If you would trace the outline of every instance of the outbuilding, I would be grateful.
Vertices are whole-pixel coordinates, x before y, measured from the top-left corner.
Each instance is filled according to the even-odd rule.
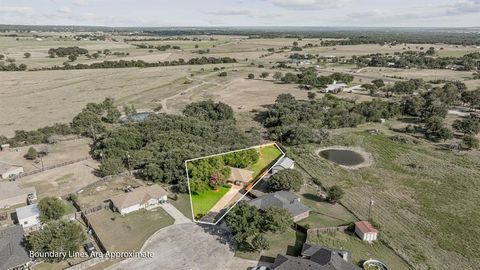
[[[24,207],[18,208],[16,209],[16,213],[19,225],[23,227],[26,232],[38,229],[39,228],[41,224],[40,219],[40,211],[37,204],[33,204]]]
[[[364,241],[372,242],[373,241],[377,240],[378,233],[379,231],[372,226],[370,222],[366,221],[359,221],[355,223],[355,233]]]
[[[295,164],[293,160],[287,157],[283,157],[272,169],[272,174],[274,174],[282,170],[287,169],[294,169],[294,164]]]

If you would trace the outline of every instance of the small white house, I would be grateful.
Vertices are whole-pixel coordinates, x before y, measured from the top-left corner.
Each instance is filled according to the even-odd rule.
[[[40,216],[40,211],[37,204],[34,204],[19,208],[16,209],[17,218],[20,226],[21,225],[26,231],[28,230],[32,230],[37,229],[40,225],[41,223],[39,218]]]
[[[378,230],[373,227],[368,221],[359,221],[355,223],[355,233],[364,241],[372,242],[373,241],[377,240],[378,232]]]
[[[114,209],[123,215],[142,209],[146,209],[148,210],[160,206],[160,204],[166,202],[168,193],[161,187],[157,185],[153,185],[146,187],[140,187],[130,192],[124,193],[111,198],[112,203]]]
[[[328,85],[324,88],[321,89],[321,92],[324,93],[338,93],[344,89],[347,85],[347,84],[335,81],[333,83]]]
[[[14,177],[24,172],[24,170],[22,166],[14,165],[6,162],[0,161],[0,174],[2,179],[9,179],[10,177]]]
[[[272,170],[272,174],[274,174],[282,170],[287,169],[294,169],[294,161],[291,159],[287,157],[283,157],[278,163],[278,164],[273,167]]]

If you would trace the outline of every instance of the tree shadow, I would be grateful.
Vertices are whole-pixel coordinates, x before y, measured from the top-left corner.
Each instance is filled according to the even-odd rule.
[[[228,246],[230,250],[230,251],[234,252],[235,250],[236,245],[232,235],[230,231],[224,227],[214,225],[200,224],[196,224],[199,226],[207,233],[213,236],[215,236],[215,239],[220,243]]]
[[[323,202],[326,201],[319,196],[314,194],[309,193],[305,193],[301,195],[305,198],[305,199],[317,202]]]
[[[297,230],[296,232],[296,236],[294,245],[288,245],[285,254],[287,255],[297,257],[300,255],[303,245],[306,241],[307,235]]]

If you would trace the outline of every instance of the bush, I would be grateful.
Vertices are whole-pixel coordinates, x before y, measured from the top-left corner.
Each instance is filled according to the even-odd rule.
[[[254,79],[255,77],[255,75],[253,74],[248,74],[248,79]]]
[[[25,156],[26,159],[30,160],[34,160],[38,157],[38,153],[36,149],[32,147],[31,146],[28,150],[26,155]]]
[[[326,189],[327,193],[327,200],[331,203],[335,203],[343,197],[344,193],[343,189],[340,187],[336,185]]]
[[[223,71],[225,72],[218,73],[220,74],[217,76],[222,77],[226,77],[227,76],[227,72]]]
[[[42,199],[38,202],[38,207],[40,211],[40,220],[45,223],[49,221],[56,220],[60,219],[65,213],[66,211],[64,202],[58,198],[54,197],[46,197]]]

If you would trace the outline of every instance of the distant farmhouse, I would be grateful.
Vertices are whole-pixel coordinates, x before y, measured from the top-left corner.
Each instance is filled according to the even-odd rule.
[[[14,165],[3,161],[0,161],[0,174],[1,178],[6,180],[12,178],[10,177],[15,177],[23,173],[24,171],[23,167],[18,165]]]
[[[40,211],[37,204],[32,204],[27,206],[19,208],[16,209],[16,213],[19,225],[23,227],[25,232],[28,232],[39,229],[41,225],[40,218],[39,220],[40,215]]]
[[[278,163],[278,164],[273,167],[272,170],[272,174],[274,174],[282,170],[287,169],[294,169],[294,161],[291,159],[287,157],[283,157]]]
[[[35,198],[36,198],[36,189],[33,187],[19,188],[17,182],[0,182],[0,209],[4,208],[8,208],[12,206],[20,204],[27,203],[29,196]]]
[[[0,269],[4,270],[23,269],[28,269],[28,267],[31,263],[31,260],[25,246],[25,241],[23,228],[20,226],[13,226],[0,231]]]
[[[248,202],[248,204],[252,205],[261,210],[266,210],[272,207],[287,209],[292,217],[294,222],[301,220],[308,217],[310,213],[311,209],[301,203],[299,197],[292,193],[287,191],[277,191],[279,192],[269,193],[259,197]]]
[[[368,221],[359,221],[355,223],[355,233],[364,241],[372,242],[373,241],[377,240],[378,234],[378,230],[373,227]]]
[[[301,257],[295,257],[287,255],[278,255],[275,260],[272,269],[279,270],[289,270],[293,269],[298,270],[360,270],[363,269],[351,263],[351,254],[347,251],[311,245],[305,243],[302,248]]]
[[[231,167],[230,166],[231,173],[228,179],[227,178],[227,182],[232,183],[236,185],[242,186],[246,186],[253,178],[253,173],[255,172],[248,170],[239,168]]]
[[[112,197],[111,200],[113,204],[113,209],[124,215],[141,209],[145,209],[149,210],[154,208],[160,206],[160,204],[166,202],[168,193],[159,185],[151,185],[153,186],[141,187],[137,188],[132,191]]]
[[[320,90],[323,93],[338,93],[342,91],[347,85],[347,84],[335,81],[333,83],[328,85]]]

